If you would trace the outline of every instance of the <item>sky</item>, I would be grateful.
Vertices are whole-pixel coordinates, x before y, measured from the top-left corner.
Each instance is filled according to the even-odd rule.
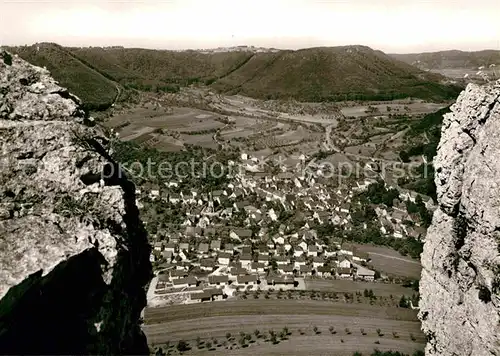
[[[471,51],[485,49],[500,49],[500,0],[356,0],[346,1],[278,0],[166,0],[121,1],[99,0],[92,1],[76,0],[53,1],[36,0],[26,1],[0,0],[0,45],[29,45],[39,42],[52,42],[72,46],[120,46],[166,49],[194,49],[249,45],[286,49],[361,44],[390,53],[426,52],[453,49]]]

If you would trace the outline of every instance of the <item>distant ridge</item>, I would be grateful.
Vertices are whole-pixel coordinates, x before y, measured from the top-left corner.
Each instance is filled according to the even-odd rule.
[[[462,89],[448,84],[443,76],[422,71],[408,64],[365,46],[318,47],[299,50],[282,50],[243,46],[202,50],[175,51],[114,47],[64,47],[51,43],[42,43],[31,46],[8,48],[33,64],[47,67],[55,78],[77,95],[90,107],[100,108],[111,104],[116,98],[119,87],[138,90],[176,92],[180,87],[192,84],[210,85],[215,91],[228,94],[240,94],[262,99],[293,99],[312,102],[350,100],[387,100],[410,97],[434,101],[454,99]]]
[[[477,69],[482,66],[488,66],[492,64],[500,65],[500,50],[486,50],[469,52],[457,50],[450,50],[446,51],[403,54],[390,54],[390,56],[398,60],[417,66],[422,69],[447,69],[464,68]]]

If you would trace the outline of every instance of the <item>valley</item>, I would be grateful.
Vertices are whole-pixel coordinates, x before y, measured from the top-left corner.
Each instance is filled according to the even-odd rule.
[[[102,0],[96,1],[4,1],[0,6],[0,254],[0,355],[292,356],[500,356],[500,162],[500,1],[295,1],[163,0],[131,1]]]
[[[153,257],[157,272],[148,292],[148,306],[144,314],[144,330],[153,349],[177,355],[179,343],[185,343],[187,348],[182,354],[246,354],[250,353],[281,354],[323,354],[328,349],[336,355],[351,355],[357,351],[368,353],[374,350],[397,350],[411,354],[422,349],[425,341],[412,303],[418,304],[417,294],[407,283],[420,279],[420,262],[383,245],[397,246],[408,237],[421,244],[426,223],[407,207],[419,195],[398,185],[398,178],[411,177],[425,161],[424,155],[414,155],[409,162],[402,162],[400,152],[413,144],[429,142],[425,134],[409,135],[423,118],[448,106],[449,102],[433,103],[415,99],[375,102],[310,103],[291,100],[261,100],[240,95],[222,95],[205,88],[183,88],[177,93],[142,93],[138,103],[117,104],[97,117],[135,150],[159,151],[158,162],[183,152],[191,152],[195,160],[215,159],[227,165],[227,154],[232,156],[237,168],[227,181],[215,184],[171,175],[164,179],[156,176],[140,185],[140,200],[154,246]],[[398,203],[391,207],[360,201],[357,197],[378,180],[397,190]],[[361,257],[363,266],[382,275],[375,281],[367,281],[355,273],[364,268],[346,254],[346,242],[367,241],[352,246]],[[368,207],[376,209],[376,217],[359,219],[356,215]],[[297,285],[275,284],[273,275],[290,277]],[[241,276],[255,276],[257,284],[240,282]],[[318,246],[317,258],[306,251],[311,245]],[[295,252],[305,241],[305,259]],[[432,199],[421,192],[432,210]],[[349,275],[341,275],[343,266],[347,266]],[[237,237],[245,228],[249,235]],[[302,259],[311,270],[301,268]],[[175,208],[176,218],[167,217]],[[279,336],[284,327],[290,334]],[[194,277],[194,284],[186,285],[188,279]],[[343,167],[351,170],[348,174],[340,172]],[[300,163],[314,163],[305,169]],[[349,260],[348,265],[341,261],[346,255]],[[363,297],[368,290],[374,297]],[[373,233],[381,237],[367,237]]]
[[[411,354],[424,348],[425,336],[420,332],[417,317],[418,293],[411,287],[420,277],[421,269],[418,257],[429,220],[427,215],[433,208],[432,190],[423,185],[411,191],[403,185],[433,179],[418,171],[428,163],[424,151],[413,153],[412,147],[432,144],[433,137],[418,131],[419,123],[449,106],[449,101],[433,102],[412,98],[383,101],[304,102],[292,99],[263,99],[219,93],[206,86],[191,85],[172,93],[137,92],[133,102],[119,102],[95,116],[126,145],[117,152],[121,162],[144,161],[152,156],[155,163],[169,162],[169,166],[192,160],[209,164],[221,163],[229,172],[222,181],[205,181],[201,171],[196,170],[182,177],[172,173],[167,176],[137,177],[139,200],[154,249],[152,255],[156,273],[148,292],[148,306],[144,313],[144,329],[152,349],[170,354],[243,354],[264,352],[268,354],[323,354],[327,348],[336,355],[351,355],[357,351],[368,353],[374,350],[397,350]],[[375,198],[375,182],[381,182],[394,191],[393,200]],[[360,275],[365,270],[377,278]],[[402,160],[401,151],[411,154]],[[309,252],[312,247],[319,250],[314,255]],[[287,327],[287,335],[279,335]]]
[[[20,55],[49,67],[60,82],[70,82],[110,141],[112,158],[121,163],[125,173],[136,185],[136,200],[149,237],[154,276],[148,287],[147,306],[141,315],[151,351],[157,355],[192,354],[235,354],[346,355],[393,350],[418,355],[426,343],[417,318],[419,299],[420,255],[436,204],[432,159],[436,152],[442,114],[448,111],[459,88],[442,75],[429,73],[362,46],[354,46],[287,51],[173,52],[114,48],[68,48],[50,44],[15,49]]]

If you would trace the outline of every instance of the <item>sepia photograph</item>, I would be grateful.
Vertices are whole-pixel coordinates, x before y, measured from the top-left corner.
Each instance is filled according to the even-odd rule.
[[[0,0],[0,355],[295,356],[500,356],[500,1],[494,0],[27,0]]]

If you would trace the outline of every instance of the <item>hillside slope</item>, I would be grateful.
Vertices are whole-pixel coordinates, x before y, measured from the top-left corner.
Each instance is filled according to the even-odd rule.
[[[311,48],[295,51],[288,50],[264,52],[240,51],[214,52],[153,50],[125,48],[65,48],[52,44],[42,44],[38,53],[34,46],[13,48],[21,57],[52,70],[54,77],[66,85],[87,103],[109,101],[113,81],[127,88],[142,90],[176,92],[179,87],[195,83],[210,85],[218,92],[233,94],[237,93],[263,99],[293,98],[300,101],[389,100],[396,98],[412,97],[436,101],[447,100],[456,97],[461,89],[443,84],[445,78],[437,74],[427,73],[365,46],[354,46]]]
[[[101,74],[73,56],[67,50],[60,46],[53,44],[42,44],[38,46],[28,46],[8,48],[11,52],[16,53],[25,60],[33,64],[41,67],[45,67],[50,71],[52,76],[63,86],[76,95],[82,100],[86,109],[96,109],[105,108],[112,104],[118,93],[116,84]]]
[[[158,86],[179,85],[187,85],[193,83],[217,78],[233,70],[250,58],[253,53],[243,52],[226,52],[205,54],[197,51],[173,51],[126,48],[113,48],[109,49],[97,48],[67,48],[74,54],[91,65],[108,74],[116,81],[140,89],[148,90]]]
[[[258,54],[245,66],[214,84],[215,89],[224,90],[236,88],[238,93],[259,98],[277,98],[292,97],[302,101],[377,100],[387,100],[406,97],[415,97],[432,100],[448,99],[458,94],[457,89],[440,84],[442,76],[423,72],[414,67],[392,59],[383,53],[363,46],[346,46],[344,47],[312,48],[295,51],[282,51],[275,54]],[[259,66],[259,70],[241,75],[246,66],[253,64],[264,56],[265,65]]]

